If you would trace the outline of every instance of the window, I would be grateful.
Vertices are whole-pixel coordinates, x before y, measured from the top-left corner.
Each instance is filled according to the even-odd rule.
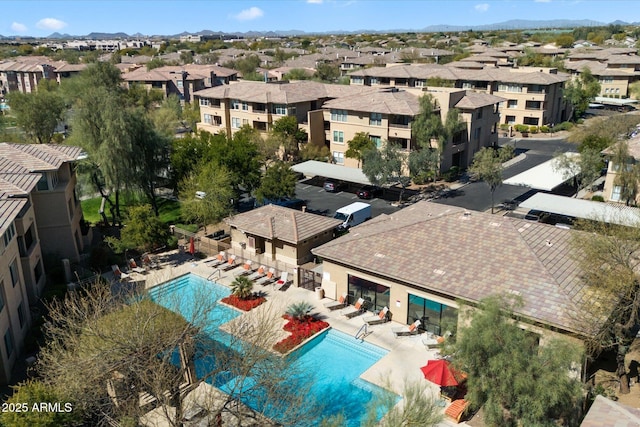
[[[10,357],[13,351],[13,340],[11,334],[11,330],[7,329],[4,336],[5,347],[8,359]]]
[[[342,131],[333,131],[333,142],[340,143],[344,143],[344,132]]]
[[[376,136],[370,135],[370,140],[375,143],[376,147],[376,148],[380,149],[382,145],[382,140],[380,136]]]
[[[510,92],[521,93],[522,91],[522,85],[517,84],[507,83],[508,84],[503,83],[498,85],[498,91],[505,92]]]
[[[16,233],[14,223],[11,223],[3,235],[3,239],[4,247],[8,247]]]
[[[335,164],[340,164],[340,165],[344,164],[344,153],[342,152],[334,151],[333,154],[333,159]]]
[[[183,88],[183,81],[181,80],[177,80],[177,87],[179,88]]]
[[[407,323],[412,323],[419,319],[421,322],[420,328],[441,336],[444,331],[441,331],[443,324],[452,325],[456,325],[458,318],[458,309],[421,297],[410,294],[408,296],[408,314]]]
[[[462,89],[473,89],[473,86],[471,82],[463,82],[462,85]]]
[[[610,88],[609,90],[609,88],[605,88],[605,93],[609,93]]]
[[[483,128],[479,127],[474,130],[474,138],[475,140],[479,140],[481,135],[482,129]]]
[[[12,283],[12,286],[15,287],[19,280],[19,273],[17,263],[17,259],[14,259],[10,266],[9,266]]]
[[[17,309],[18,316],[20,328],[22,329],[24,326],[25,320],[24,313],[23,302],[20,302]]]
[[[363,84],[364,82],[364,81],[363,77],[359,76],[352,76],[351,81],[354,84]]]
[[[36,188],[38,191],[53,190],[57,185],[58,181],[58,177],[57,172],[49,172],[47,173],[42,173],[41,177],[37,184]]]
[[[526,101],[525,108],[528,109],[532,109],[537,110],[541,109],[542,103],[541,101]]]
[[[287,108],[286,104],[274,104],[273,107],[273,113],[277,115],[287,115]]]
[[[538,126],[539,122],[539,118],[537,117],[525,117],[523,120],[523,124],[533,126]]]
[[[476,119],[477,118],[478,119],[482,119],[483,113],[483,109],[482,107],[478,110],[477,115]]]
[[[240,110],[241,106],[241,104],[240,100],[236,99],[232,99],[234,100],[231,100],[231,109],[234,110]]]
[[[244,111],[248,111],[248,103],[246,102],[242,102],[241,105],[241,109]]]
[[[239,129],[241,127],[241,123],[240,118],[234,117],[232,117],[231,120],[231,127],[235,129]]]
[[[200,98],[199,102],[200,106],[209,106],[210,104],[210,100],[205,98]]]
[[[249,124],[249,120],[247,119],[242,119],[242,124],[243,126]]]
[[[204,113],[203,118],[204,123],[211,124],[212,124],[212,116],[209,114],[205,114]]]
[[[370,80],[370,84],[373,85],[378,85],[380,83],[378,78],[374,77],[371,77]]]
[[[613,83],[613,77],[609,76],[607,77],[600,77],[599,81],[601,84],[606,83]]]
[[[367,304],[366,310],[378,311],[386,307],[390,307],[390,288],[356,276],[348,275],[348,285],[349,303],[354,303],[359,298],[363,298]]]
[[[506,123],[509,124],[515,124],[515,116],[508,116],[510,115],[506,116]]]
[[[616,201],[616,202],[620,201],[622,189],[622,186],[614,186],[612,190],[611,196],[610,200],[612,201]]]
[[[4,281],[0,281],[0,313],[4,307],[5,303],[4,298]]]
[[[425,85],[425,80],[416,80],[415,83],[415,87],[425,87],[426,83]]]
[[[332,109],[331,112],[331,121],[347,122],[347,111],[345,110],[340,110]]]
[[[369,125],[376,126],[381,126],[382,122],[382,114],[380,113],[371,113],[370,116]]]
[[[74,212],[73,205],[73,201],[71,197],[68,201],[68,205],[69,217],[70,220],[73,220]]]
[[[47,178],[46,173],[42,173],[40,178],[37,184],[36,189],[39,191],[47,190],[49,189],[48,182]]]
[[[517,104],[518,104],[517,100],[508,100],[507,104],[507,108],[517,108]]]
[[[34,269],[35,282],[38,283],[43,274],[43,270],[42,261],[40,260],[39,259]]]

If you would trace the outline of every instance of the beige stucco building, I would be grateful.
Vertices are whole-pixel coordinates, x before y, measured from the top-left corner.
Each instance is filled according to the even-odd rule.
[[[272,262],[278,261],[291,266],[301,265],[313,259],[311,249],[327,242],[334,238],[335,228],[342,222],[339,220],[275,205],[267,205],[256,209],[229,217],[227,221],[231,228],[231,235],[232,247],[238,253],[245,253],[250,259],[258,255],[262,255]]]
[[[605,149],[604,154],[610,158],[607,168],[603,190],[603,197],[605,201],[610,202],[626,203],[627,201],[623,198],[624,190],[620,182],[617,182],[617,177],[620,171],[620,164],[616,163],[613,158],[615,154],[616,147],[615,145]],[[628,149],[629,158],[625,167],[631,167],[640,161],[640,134],[626,141]],[[640,193],[632,203],[636,204],[640,203]]]
[[[587,293],[580,283],[578,266],[571,256],[569,242],[571,231],[543,224],[506,217],[500,217],[429,202],[420,202],[391,215],[382,215],[351,229],[348,234],[311,251],[323,259],[322,284],[326,296],[337,299],[343,293],[348,293],[351,303],[362,296],[371,310],[390,309],[393,320],[409,324],[421,319],[423,329],[440,335],[462,320],[460,302],[472,307],[488,296],[515,296],[522,299],[522,306],[515,309],[523,327],[540,334],[542,341],[558,333],[569,336],[583,334],[578,315]]]

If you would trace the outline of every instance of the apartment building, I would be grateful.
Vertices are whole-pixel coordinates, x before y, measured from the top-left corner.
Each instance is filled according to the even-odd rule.
[[[81,228],[82,216],[81,207],[75,190],[77,179],[73,163],[82,156],[82,149],[77,147],[49,144],[24,144],[0,143],[0,176],[13,186],[19,183],[21,191],[28,195],[29,202],[33,205],[33,213],[29,219],[20,226],[24,231],[24,252],[28,253],[29,241],[40,240],[41,252],[45,255],[51,255],[63,259],[77,260],[90,238]],[[34,271],[33,280],[39,283],[40,272]],[[34,186],[30,187],[26,184],[34,182]]]
[[[237,79],[237,71],[230,69],[213,65],[206,65],[189,64],[182,66],[166,66],[153,69],[149,71],[143,68],[139,69],[123,74],[122,77],[128,87],[135,84],[141,85],[149,90],[154,89],[159,90],[167,97],[172,94],[177,95],[181,101],[188,102],[193,102],[195,92],[204,89],[228,83]]]
[[[422,65],[399,65],[380,68],[372,68],[356,71],[350,74],[351,84],[378,87],[422,88],[428,86],[439,86],[459,88],[501,97],[506,100],[499,106],[500,123],[539,126],[562,122],[570,117],[570,107],[563,99],[563,86],[571,77],[554,69],[536,67],[506,68],[485,67],[481,69],[472,69],[434,64],[424,64]]]
[[[607,168],[603,190],[603,199],[608,202],[627,203],[624,197],[625,190],[622,183],[616,181],[622,165],[610,159],[614,156],[615,150],[615,145],[604,150],[604,154],[610,158]],[[640,161],[640,134],[626,141],[628,148],[629,157],[625,166],[623,167],[628,168]],[[636,204],[640,203],[640,193],[632,203]]]
[[[418,147],[412,129],[412,123],[420,111],[419,97],[428,94],[434,98],[435,106],[434,112],[444,119],[451,108],[458,108],[461,119],[466,125],[464,130],[446,143],[442,158],[441,170],[446,170],[454,166],[465,168],[470,164],[476,151],[483,147],[497,144],[498,104],[504,99],[493,95],[476,93],[462,89],[446,88],[399,89],[395,87],[389,87],[362,94],[339,97],[324,103],[324,121],[329,124],[326,136],[335,163],[349,167],[360,167],[356,159],[347,158],[345,154],[348,148],[348,142],[359,132],[369,133],[369,137],[380,148],[384,140],[397,144],[408,153]]]
[[[236,83],[202,90],[195,93],[200,105],[201,121],[197,128],[215,134],[225,131],[226,135],[231,135],[245,125],[249,125],[264,135],[270,130],[273,122],[284,116],[294,116],[310,136],[310,142],[325,143],[322,104],[327,100],[350,94],[370,92],[371,88],[331,85],[309,81],[287,82],[267,82],[242,81]]]
[[[0,61],[0,95],[5,95],[11,92],[31,93],[36,91],[39,82],[43,79],[56,79],[55,70],[57,67],[63,65],[63,63],[56,63],[45,57],[19,57],[9,60]]]

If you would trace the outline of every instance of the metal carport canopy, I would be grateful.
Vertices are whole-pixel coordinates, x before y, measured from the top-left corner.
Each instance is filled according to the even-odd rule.
[[[311,160],[294,165],[291,169],[308,177],[321,176],[338,180],[363,184],[371,184],[367,177],[363,174],[361,169],[354,168],[350,168],[342,166],[318,161]]]
[[[519,209],[525,209],[534,210],[568,216],[576,218],[589,219],[614,224],[632,226],[636,226],[640,225],[640,209],[617,204],[611,204],[556,195],[543,193],[538,193],[519,204]]]
[[[567,181],[573,178],[575,174],[566,175],[567,171],[554,170],[556,159],[552,159],[533,167],[502,182],[505,184],[530,187],[539,190],[550,191]],[[565,155],[572,157],[579,156],[578,153],[569,152]]]

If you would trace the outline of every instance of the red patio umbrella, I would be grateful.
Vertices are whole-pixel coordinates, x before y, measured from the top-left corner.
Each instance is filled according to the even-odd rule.
[[[446,387],[459,385],[464,380],[464,374],[461,373],[453,369],[448,361],[443,359],[439,359],[435,360],[429,360],[426,365],[420,368],[424,375],[424,378],[440,386]]]
[[[189,253],[192,255],[196,254],[195,253],[195,246],[194,237],[191,237],[190,240]]]

